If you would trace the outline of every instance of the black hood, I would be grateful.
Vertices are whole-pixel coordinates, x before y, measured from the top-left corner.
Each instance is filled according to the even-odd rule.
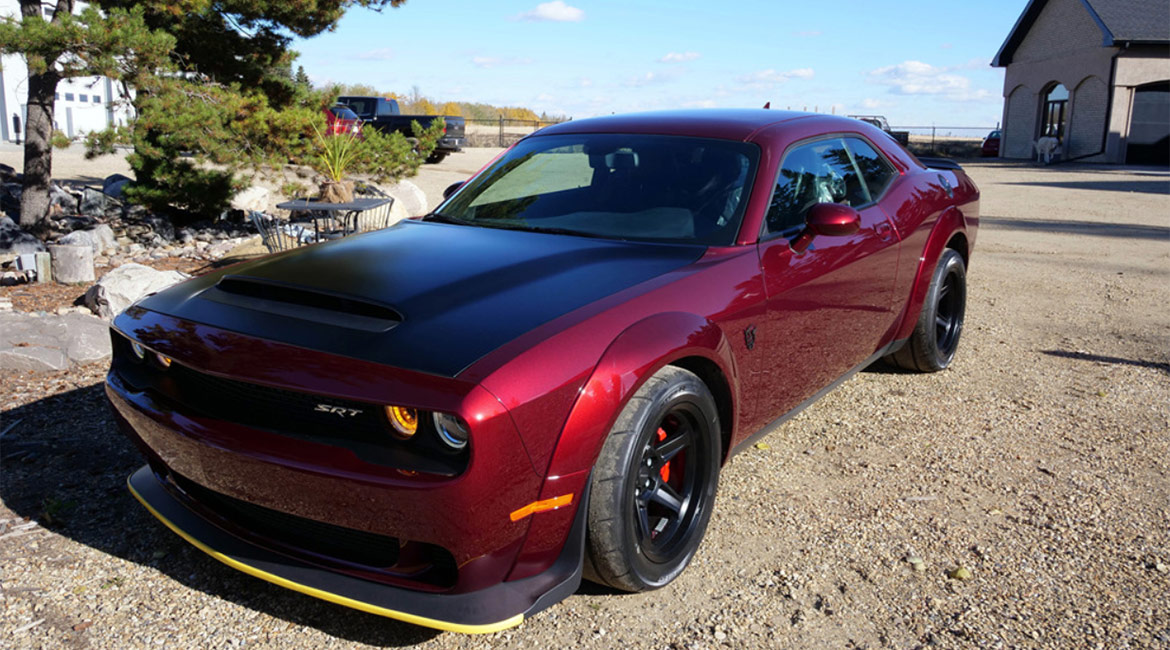
[[[180,318],[267,339],[437,375],[454,376],[486,354],[531,329],[599,299],[691,263],[703,255],[704,247],[616,241],[581,237],[408,221],[389,229],[275,255],[196,278],[141,301],[140,307]]]

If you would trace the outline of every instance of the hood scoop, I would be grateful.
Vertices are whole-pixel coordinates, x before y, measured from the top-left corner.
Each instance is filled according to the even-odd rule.
[[[341,293],[246,276],[225,275],[213,286],[201,292],[200,298],[240,308],[298,319],[346,329],[370,332],[386,332],[402,322],[402,315],[389,306],[363,298]]]

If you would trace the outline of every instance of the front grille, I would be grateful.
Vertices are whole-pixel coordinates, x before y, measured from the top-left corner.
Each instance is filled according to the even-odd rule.
[[[391,537],[329,524],[284,513],[239,500],[205,488],[191,481],[172,474],[175,484],[194,500],[229,522],[257,535],[316,554],[374,568],[389,568],[398,562],[399,541]]]
[[[123,382],[137,390],[148,390],[168,399],[176,409],[190,415],[237,424],[289,437],[348,449],[365,462],[405,470],[448,476],[458,475],[466,469],[469,455],[465,450],[454,452],[443,446],[426,416],[422,420],[419,433],[407,441],[396,438],[386,417],[383,405],[273,387],[221,377],[201,372],[175,361],[164,370],[151,360],[140,361],[132,354],[129,341],[118,333],[112,336],[114,349],[112,369]]]
[[[199,372],[179,364],[173,364],[166,375],[175,390],[171,396],[206,416],[247,425],[309,435],[349,439],[370,443],[382,442],[389,434],[389,427],[380,405],[314,395],[223,378]],[[335,407],[335,411],[325,412],[318,410],[318,406]]]

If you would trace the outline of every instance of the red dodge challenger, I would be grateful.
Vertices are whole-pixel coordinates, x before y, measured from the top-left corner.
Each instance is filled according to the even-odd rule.
[[[957,164],[916,158],[883,132],[858,120],[764,109],[645,113],[567,122],[526,137],[453,192],[435,212],[388,229],[280,253],[189,280],[136,303],[113,322],[114,355],[106,389],[118,420],[148,460],[129,480],[130,491],[163,523],[201,550],[246,573],[333,602],[425,626],[471,633],[505,629],[574,593],[582,577],[631,592],[659,588],[673,581],[695,556],[713,510],[720,468],[733,454],[861,369],[880,359],[913,371],[941,371],[952,362],[964,323],[966,270],[978,223],[979,191]]]

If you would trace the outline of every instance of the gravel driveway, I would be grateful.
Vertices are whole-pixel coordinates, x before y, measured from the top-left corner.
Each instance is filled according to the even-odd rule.
[[[123,480],[141,461],[113,426],[103,402],[100,366],[65,374],[4,377],[0,403],[0,647],[335,647],[420,645],[429,648],[528,647],[1001,647],[1167,647],[1170,638],[1170,174],[1105,168],[968,163],[983,192],[983,221],[970,270],[967,327],[954,368],[929,376],[867,370],[736,458],[725,469],[711,528],[693,566],[672,586],[647,594],[621,595],[590,585],[516,629],[482,638],[440,633],[345,609],[275,587],[222,566],[160,526],[128,495]],[[462,159],[454,155],[438,172],[436,187],[450,180]]]

